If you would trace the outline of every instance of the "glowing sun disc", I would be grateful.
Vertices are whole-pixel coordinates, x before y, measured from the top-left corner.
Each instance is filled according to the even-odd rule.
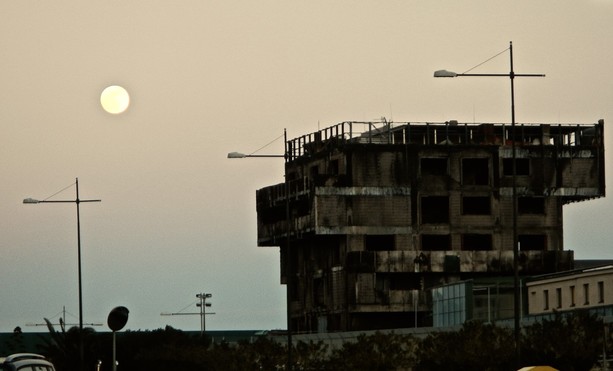
[[[128,107],[130,103],[130,97],[127,91],[122,87],[117,85],[109,86],[102,91],[100,98],[100,102],[104,110],[109,113],[114,114],[119,114],[125,111]]]

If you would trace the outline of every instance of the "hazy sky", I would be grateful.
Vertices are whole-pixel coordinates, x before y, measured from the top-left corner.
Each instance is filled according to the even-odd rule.
[[[195,302],[197,292],[211,292],[214,315],[207,316],[207,330],[285,328],[285,287],[279,284],[279,248],[256,247],[255,189],[283,181],[282,159],[227,160],[230,151],[252,152],[287,132],[290,139],[342,121],[387,119],[402,121],[510,122],[510,88],[506,78],[433,79],[433,70],[446,69],[463,72],[504,50],[513,40],[515,73],[545,73],[548,77],[516,79],[517,122],[592,123],[605,118],[606,148],[613,148],[613,78],[608,76],[613,66],[613,0],[418,1],[314,0],[209,1],[205,0],[55,1],[0,1],[0,175],[0,331],[12,331],[17,325],[30,332],[45,329],[24,326],[58,314],[64,305],[75,323],[78,315],[76,213],[75,204],[22,205],[24,197],[46,198],[79,179],[81,199],[101,198],[101,203],[81,204],[84,322],[106,323],[107,313],[120,304],[131,310],[127,329],[156,329],[167,325],[186,330],[199,330],[199,316],[161,317],[160,312],[176,312]],[[611,226],[613,197],[565,206],[565,248],[575,251],[576,258],[613,258]],[[123,85],[131,94],[132,104],[123,115],[111,115],[100,109],[99,94],[111,84]],[[510,56],[506,52],[473,72],[508,73]],[[283,142],[279,139],[260,153],[282,153]],[[73,186],[52,199],[75,199]],[[613,160],[607,155],[607,175],[613,174]]]

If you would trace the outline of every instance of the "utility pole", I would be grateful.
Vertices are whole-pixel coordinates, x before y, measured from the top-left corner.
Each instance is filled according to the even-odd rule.
[[[48,322],[52,325],[56,326],[60,326],[61,330],[65,331],[66,327],[74,326],[78,326],[78,323],[66,323],[66,316],[67,312],[65,306],[64,306],[61,312],[50,318],[52,319],[60,316],[57,323]],[[26,323],[26,326],[48,326],[48,323]],[[85,323],[82,325],[93,326],[102,326],[102,323]]]
[[[199,299],[195,306],[200,308],[200,312],[182,312],[182,311],[170,313],[168,312],[162,312],[161,315],[164,316],[187,315],[199,315],[201,318],[201,336],[205,335],[206,327],[205,316],[215,314],[214,312],[207,313],[206,310],[207,307],[211,307],[211,303],[207,302],[207,299],[210,299],[213,295],[209,293],[200,293],[195,296]]]

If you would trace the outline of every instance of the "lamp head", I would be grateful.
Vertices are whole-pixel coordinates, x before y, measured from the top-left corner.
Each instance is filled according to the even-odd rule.
[[[439,77],[457,77],[458,74],[454,72],[445,70],[438,70],[434,72],[434,77],[438,78]]]
[[[36,204],[40,203],[40,201],[36,199],[31,198],[27,198],[23,200],[23,203],[26,204]]]
[[[242,153],[236,152],[230,152],[229,154],[228,152],[227,158],[231,158],[229,159],[236,158],[243,158],[247,157],[247,155]]]

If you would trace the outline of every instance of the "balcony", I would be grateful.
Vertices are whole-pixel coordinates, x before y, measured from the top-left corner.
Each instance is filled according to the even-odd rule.
[[[401,273],[405,272],[424,273],[474,273],[513,274],[513,251],[425,251],[421,252],[411,251],[381,251],[375,252],[361,251],[347,253],[347,270],[351,272],[364,273]],[[538,274],[573,269],[573,251],[521,251],[519,257],[519,270],[521,274]]]
[[[431,309],[431,300],[430,293],[426,291],[414,290],[401,290],[375,291],[364,289],[358,286],[355,291],[354,304],[351,309],[352,312],[387,312],[426,311]]]

